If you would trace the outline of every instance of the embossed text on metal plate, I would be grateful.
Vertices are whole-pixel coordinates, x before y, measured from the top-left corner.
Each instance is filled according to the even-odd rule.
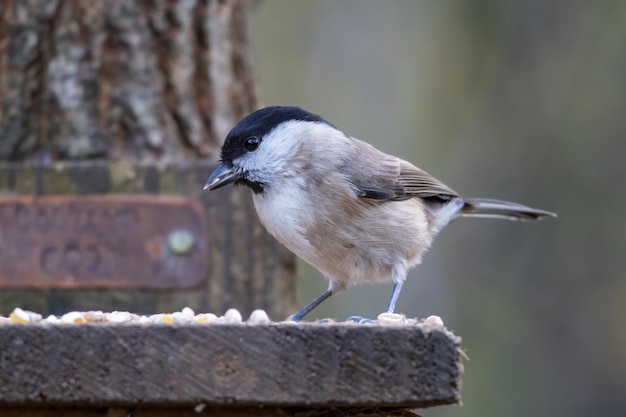
[[[0,197],[0,287],[63,288],[183,288],[198,285],[206,278],[208,265],[206,233],[202,207],[196,202],[182,197],[170,196],[128,195],[117,194],[85,196],[67,195],[28,197]]]

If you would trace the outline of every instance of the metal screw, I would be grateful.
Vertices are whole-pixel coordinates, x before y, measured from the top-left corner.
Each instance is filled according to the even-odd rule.
[[[187,254],[192,248],[195,242],[195,238],[192,232],[188,230],[184,229],[176,229],[169,233],[167,240],[169,249],[175,254],[180,255]]]

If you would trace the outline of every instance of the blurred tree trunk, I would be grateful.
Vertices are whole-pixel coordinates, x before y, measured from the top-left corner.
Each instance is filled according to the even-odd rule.
[[[5,0],[0,3],[0,161],[5,162],[4,174],[0,168],[0,194],[16,195],[137,193],[144,194],[179,194],[202,203],[206,212],[210,263],[206,286],[196,290],[164,293],[145,291],[70,291],[62,290],[3,292],[0,307],[4,311],[16,305],[54,314],[71,309],[132,309],[136,311],[166,311],[187,305],[216,312],[234,306],[246,313],[255,308],[265,308],[276,316],[285,316],[295,308],[294,259],[267,237],[255,216],[246,193],[241,190],[199,194],[210,168],[200,160],[216,161],[221,144],[229,129],[243,116],[256,108],[257,100],[248,42],[245,0]],[[61,178],[59,164],[68,167],[68,178]],[[86,165],[94,170],[75,171]],[[30,172],[33,166],[44,171]]]
[[[256,95],[247,42],[246,9],[243,1],[182,0],[178,1],[152,0],[63,1],[59,0],[4,0],[0,5],[0,158],[9,161],[43,158],[47,160],[101,158],[140,160],[172,160],[214,155],[232,124],[256,107]]]

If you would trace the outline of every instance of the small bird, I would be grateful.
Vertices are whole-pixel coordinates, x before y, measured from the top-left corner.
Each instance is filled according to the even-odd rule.
[[[512,202],[478,198],[464,198],[443,183],[405,160],[382,152],[367,143],[346,134],[319,116],[297,107],[273,106],[254,111],[239,122],[228,134],[221,150],[221,163],[210,175],[203,189],[214,190],[231,183],[244,185],[252,191],[254,205],[261,222],[270,234],[298,256],[319,270],[329,281],[329,288],[287,320],[299,321],[327,298],[351,285],[370,282],[393,282],[393,288],[386,312],[393,313],[409,269],[417,265],[439,231],[451,221],[459,217],[489,217],[513,220],[534,220],[557,215]]]

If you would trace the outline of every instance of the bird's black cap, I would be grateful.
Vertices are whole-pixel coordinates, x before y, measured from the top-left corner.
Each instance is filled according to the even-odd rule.
[[[308,112],[302,108],[291,106],[271,106],[253,112],[241,120],[229,133],[225,141],[221,151],[221,160],[231,160],[244,154],[245,150],[244,145],[245,140],[252,136],[257,136],[261,138],[282,123],[293,120],[316,122],[330,124],[319,115]]]

